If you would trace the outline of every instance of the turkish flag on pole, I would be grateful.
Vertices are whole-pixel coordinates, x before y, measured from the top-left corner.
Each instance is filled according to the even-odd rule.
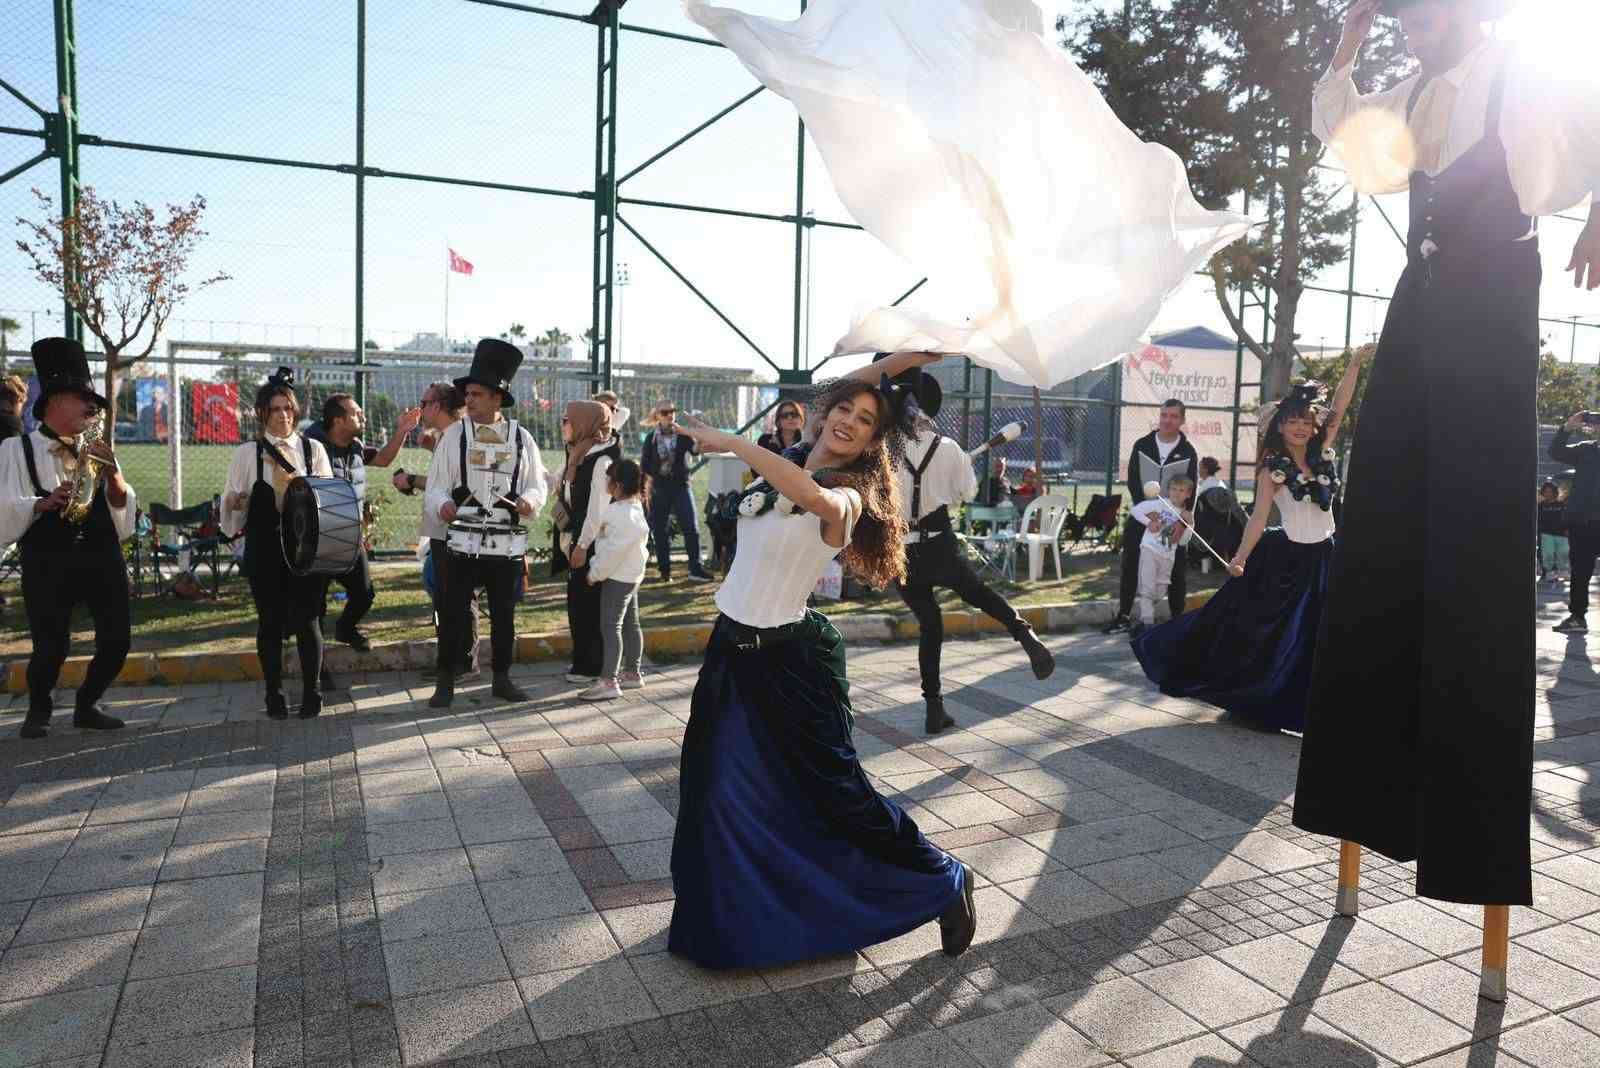
[[[448,249],[449,271],[465,274],[470,276],[473,272],[473,264],[463,258],[453,249]]]

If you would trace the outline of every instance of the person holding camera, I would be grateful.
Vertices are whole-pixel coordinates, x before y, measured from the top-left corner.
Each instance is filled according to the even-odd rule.
[[[1570,564],[1569,615],[1552,629],[1560,634],[1587,634],[1586,616],[1590,584],[1600,552],[1600,443],[1593,439],[1594,428],[1600,421],[1600,412],[1578,412],[1571,416],[1552,438],[1548,453],[1553,460],[1573,466],[1575,474],[1566,503],[1565,516]],[[1588,440],[1570,441],[1575,432],[1589,435]]]

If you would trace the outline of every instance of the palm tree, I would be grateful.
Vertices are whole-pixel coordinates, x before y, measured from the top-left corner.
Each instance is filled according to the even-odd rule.
[[[558,358],[561,347],[568,344],[573,340],[571,335],[563,331],[560,326],[549,328],[540,338],[538,343],[546,347],[551,359]]]
[[[7,365],[8,357],[8,335],[12,332],[20,331],[21,325],[17,320],[7,317],[0,316],[0,371],[4,371]]]

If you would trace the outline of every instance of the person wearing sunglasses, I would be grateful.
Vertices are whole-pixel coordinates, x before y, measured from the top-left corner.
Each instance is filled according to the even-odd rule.
[[[758,439],[757,444],[764,448],[781,455],[784,451],[800,443],[802,438],[805,424],[805,414],[803,406],[795,400],[784,400],[776,407],[773,430],[762,434]]]
[[[697,445],[691,436],[680,432],[676,423],[677,407],[671,402],[663,402],[656,407],[654,428],[646,435],[643,443],[640,466],[649,481],[650,519],[661,581],[666,582],[671,579],[671,522],[675,518],[684,537],[689,580],[695,582],[712,581],[701,560],[697,516],[690,483],[689,458],[697,452]]]

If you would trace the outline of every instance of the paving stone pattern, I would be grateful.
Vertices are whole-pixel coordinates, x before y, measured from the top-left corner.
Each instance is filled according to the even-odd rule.
[[[1298,740],[1226,723],[1211,708],[1154,693],[1119,641],[1092,636],[1051,637],[1062,668],[1040,684],[1007,640],[956,642],[946,647],[947,702],[961,729],[925,739],[913,646],[864,647],[850,651],[858,746],[866,770],[933,838],[976,870],[982,928],[973,951],[953,962],[940,953],[935,924],[858,953],[760,972],[706,973],[664,952],[671,911],[670,846],[678,800],[678,755],[697,665],[666,666],[620,703],[585,704],[546,666],[517,672],[532,700],[505,706],[473,684],[445,716],[426,710],[427,683],[390,674],[356,679],[318,721],[265,721],[258,690],[230,685],[112,692],[130,731],[97,736],[61,727],[44,743],[17,739],[18,715],[0,716],[0,1066],[470,1066],[1017,1065],[1218,1068],[1585,1066],[1600,1063],[1600,681],[1582,644],[1541,631],[1533,841],[1537,903],[1513,911],[1512,998],[1500,1007],[1477,999],[1478,909],[1413,898],[1411,867],[1367,856],[1360,922],[1331,918],[1336,845],[1290,826]]]

